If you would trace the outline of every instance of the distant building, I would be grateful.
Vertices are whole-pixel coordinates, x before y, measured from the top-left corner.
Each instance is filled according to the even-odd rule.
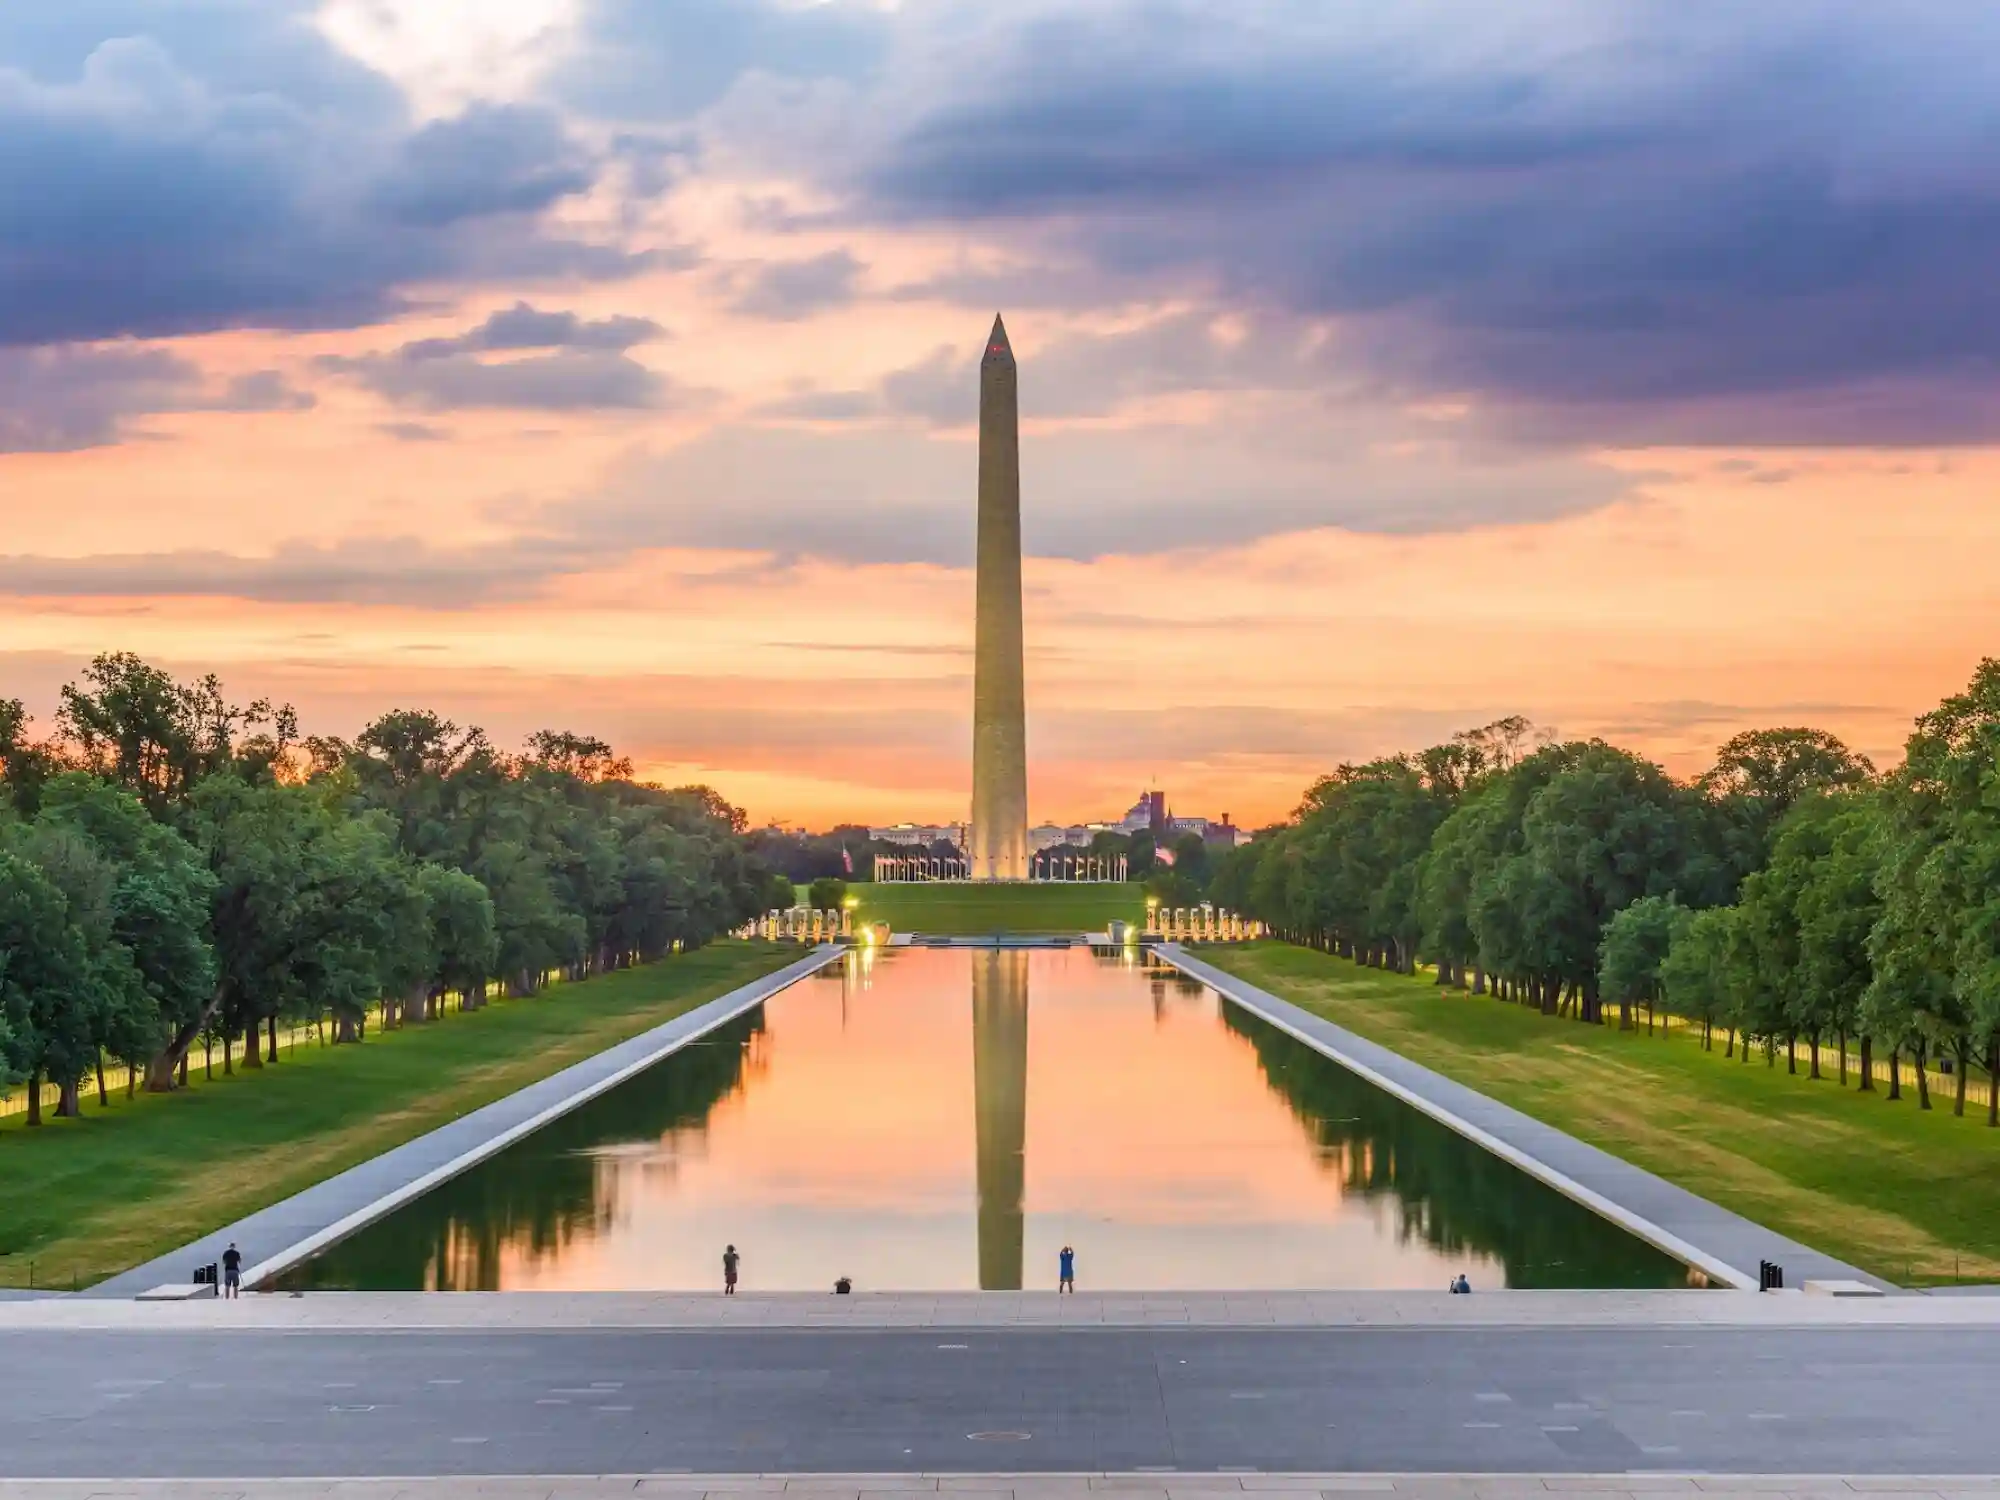
[[[965,825],[961,823],[946,825],[923,825],[905,822],[883,827],[871,826],[868,831],[871,841],[913,847],[926,848],[941,841],[960,847],[964,847]]]
[[[1218,820],[1195,816],[1179,817],[1171,813],[1164,791],[1148,790],[1118,821],[1065,824],[1046,822],[1028,829],[1028,846],[1031,854],[1058,848],[1086,849],[1099,834],[1107,833],[1127,837],[1142,833],[1150,834],[1158,848],[1168,849],[1176,838],[1189,833],[1199,834],[1212,849],[1229,849],[1249,841],[1249,835],[1235,826],[1226,812]],[[967,830],[965,824],[929,825],[904,822],[884,827],[869,827],[869,837],[876,842],[924,849],[943,841],[963,850]]]
[[[1098,834],[1106,832],[1121,833],[1120,825],[1098,822],[1070,825],[1048,823],[1032,828],[1029,835],[1031,850],[1035,852],[1058,847],[1070,847],[1087,848]]]
[[[1199,817],[1176,818],[1172,820],[1173,834],[1176,838],[1187,833],[1198,833],[1210,849],[1231,849],[1247,841],[1240,830],[1231,822],[1228,813],[1224,813],[1218,821]]]
[[[1151,790],[1142,793],[1141,797],[1113,827],[1115,831],[1129,835],[1149,831],[1156,839],[1172,825],[1164,791]]]

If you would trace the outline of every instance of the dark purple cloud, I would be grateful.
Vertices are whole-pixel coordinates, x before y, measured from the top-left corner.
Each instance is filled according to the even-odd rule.
[[[313,7],[298,0],[194,0],[170,7],[140,0],[83,0],[79,5],[0,7],[0,292],[0,345],[55,344],[129,336],[161,337],[239,327],[312,328],[366,325],[397,313],[411,284],[560,274],[613,277],[653,261],[566,237],[544,226],[544,211],[596,182],[601,160],[546,106],[481,105],[419,127],[388,82],[340,55],[312,25]]]
[[[0,452],[66,452],[107,445],[129,435],[133,421],[146,415],[203,411],[256,412],[305,410],[314,406],[314,397],[293,387],[279,371],[267,370],[242,375],[218,386],[191,362],[166,350],[117,346],[101,348],[0,349]]]
[[[481,408],[554,411],[643,410],[663,406],[674,391],[665,378],[627,355],[630,347],[667,336],[664,328],[649,319],[626,316],[587,321],[568,311],[551,312],[520,302],[459,335],[411,341],[389,351],[356,356],[324,356],[317,363],[322,370],[356,379],[386,399],[435,411]],[[525,356],[491,360],[481,357],[490,353]]]
[[[739,278],[740,284],[732,302],[733,310],[748,316],[777,321],[794,321],[824,310],[843,306],[854,299],[863,265],[849,251],[838,249],[805,259],[769,263],[753,267]]]
[[[1887,7],[1542,1],[1502,7],[1421,3],[1360,11],[1271,0],[1242,7],[1159,0],[1069,7],[930,53],[884,106],[892,121],[876,153],[846,180],[858,212],[894,222],[969,223],[1060,268],[1066,298],[1122,300],[1168,292],[1342,321],[1347,353],[1393,389],[1479,395],[1531,432],[1567,441],[1954,442],[2000,437],[2000,103],[2000,11],[1937,0]]]

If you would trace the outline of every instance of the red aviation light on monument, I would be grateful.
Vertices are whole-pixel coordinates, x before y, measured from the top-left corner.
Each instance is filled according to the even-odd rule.
[[[1013,360],[1011,348],[1001,317],[997,313],[985,353],[983,363],[990,364],[1004,361],[1011,364]]]

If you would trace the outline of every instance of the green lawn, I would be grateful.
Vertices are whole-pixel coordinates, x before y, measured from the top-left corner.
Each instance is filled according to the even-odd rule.
[[[1954,1119],[1949,1098],[1936,1096],[1932,1113],[1920,1113],[1913,1088],[1898,1104],[1836,1083],[1787,1075],[1781,1053],[1776,1066],[1724,1060],[1720,1038],[1710,1054],[1683,1032],[1667,1040],[1575,1023],[1488,998],[1441,990],[1427,978],[1386,975],[1312,950],[1271,942],[1200,950],[1205,960],[1782,1233],[1906,1286],[2000,1278],[2000,1132],[1986,1128],[1982,1111]]]
[[[914,931],[944,935],[1017,934],[1068,934],[1104,931],[1111,920],[1143,921],[1145,906],[1143,888],[1135,883],[1079,884],[864,883],[851,886],[848,894],[858,899],[858,919],[865,921],[887,921],[896,932]]]
[[[89,1098],[81,1120],[53,1122],[30,1132],[17,1114],[0,1131],[0,1286],[44,1286],[88,1285],[283,1198],[795,960],[803,951],[794,945],[721,942],[687,955],[511,1001],[341,1047],[301,1047],[273,1067],[221,1076],[204,1083],[197,1052],[189,1090],[165,1096],[116,1097],[104,1112]]]

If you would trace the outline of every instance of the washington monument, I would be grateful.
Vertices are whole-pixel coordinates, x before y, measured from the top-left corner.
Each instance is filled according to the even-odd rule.
[[[980,370],[973,778],[968,855],[971,878],[978,881],[1025,880],[1028,862],[1017,368],[1001,318],[996,316]]]

